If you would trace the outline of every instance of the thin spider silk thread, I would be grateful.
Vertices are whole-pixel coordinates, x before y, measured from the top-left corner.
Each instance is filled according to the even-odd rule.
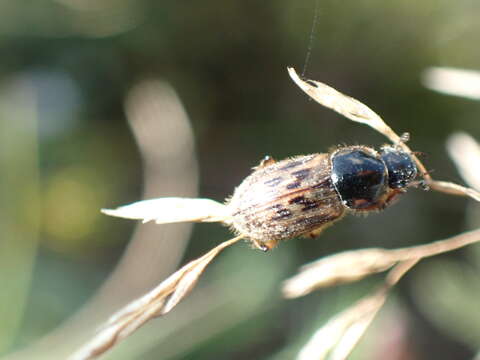
[[[309,38],[309,41],[306,55],[303,69],[302,74],[302,78],[304,77],[309,63],[313,47],[313,41],[315,37],[315,33],[317,22],[318,24],[319,8],[319,0],[315,0],[315,7],[313,21]]]

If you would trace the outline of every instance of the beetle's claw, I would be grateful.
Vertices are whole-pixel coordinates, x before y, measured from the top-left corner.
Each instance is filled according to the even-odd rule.
[[[430,187],[426,180],[420,180],[419,183],[419,185],[422,189],[423,190],[427,191],[430,190]]]
[[[270,249],[267,245],[261,244],[263,245],[259,245],[259,249],[264,252],[266,252],[270,250]]]
[[[277,162],[276,161],[276,160],[270,156],[268,155],[266,155],[260,162],[258,166],[253,169],[263,168],[271,165]]]
[[[271,247],[264,243],[262,243],[256,240],[253,240],[253,243],[256,248],[264,252],[268,252],[271,248]]]

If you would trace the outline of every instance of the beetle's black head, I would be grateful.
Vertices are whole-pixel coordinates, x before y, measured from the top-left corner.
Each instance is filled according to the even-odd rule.
[[[381,150],[380,155],[388,170],[388,186],[392,189],[406,188],[416,177],[417,175],[417,168],[409,153],[405,152],[402,150],[392,146],[384,146]]]

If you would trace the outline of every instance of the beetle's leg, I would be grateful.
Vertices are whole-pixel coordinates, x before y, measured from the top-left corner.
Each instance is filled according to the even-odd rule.
[[[319,228],[314,230],[313,230],[306,234],[308,237],[312,238],[312,239],[317,237],[323,232],[324,228],[322,227]]]
[[[266,155],[260,162],[258,166],[255,167],[255,169],[262,168],[269,166],[277,162],[276,161],[276,160],[271,157],[272,156]]]
[[[267,242],[261,242],[257,240],[252,240],[252,242],[255,247],[256,248],[264,252],[266,252],[270,250],[275,247],[277,246],[278,240],[271,240]]]
[[[378,206],[378,210],[383,210],[387,207],[395,203],[399,199],[400,195],[404,194],[406,191],[406,189],[396,189],[390,191],[384,201],[379,204],[381,206]]]
[[[262,243],[257,240],[252,240],[254,247],[264,252],[267,252],[269,249],[266,245]]]
[[[401,134],[398,140],[393,144],[397,149],[402,150],[402,149],[401,145],[407,143],[410,139],[410,133],[406,132],[405,132]]]
[[[410,139],[410,133],[406,132],[404,132],[400,137],[400,142],[405,143],[409,141]]]
[[[430,187],[427,181],[425,180],[419,180],[418,183],[418,187],[419,187],[423,190],[427,191],[430,190]]]

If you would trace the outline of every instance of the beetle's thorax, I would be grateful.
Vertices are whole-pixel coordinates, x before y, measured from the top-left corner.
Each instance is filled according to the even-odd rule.
[[[331,174],[332,182],[343,203],[346,207],[355,211],[365,211],[380,210],[389,205],[398,194],[403,193],[416,176],[417,172],[416,167],[410,155],[397,148],[389,146],[382,147],[380,152],[365,146],[351,146],[342,148],[331,153]]]

